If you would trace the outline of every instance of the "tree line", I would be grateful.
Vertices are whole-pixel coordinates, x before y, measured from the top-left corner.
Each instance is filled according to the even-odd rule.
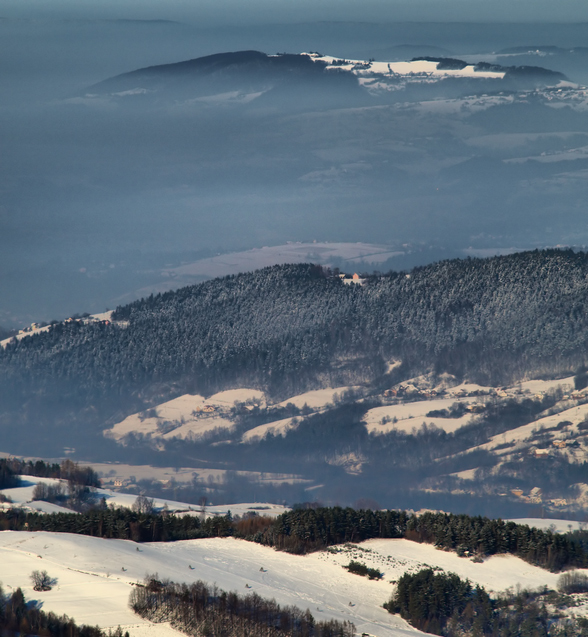
[[[65,532],[108,538],[128,539],[137,542],[173,541],[209,537],[238,537],[289,552],[300,554],[323,549],[333,545],[379,538],[403,538],[454,551],[463,556],[487,556],[502,553],[512,554],[528,562],[553,571],[574,567],[588,568],[588,550],[584,534],[559,534],[509,522],[482,517],[441,513],[410,514],[404,511],[379,511],[334,507],[311,509],[295,509],[276,517],[250,516],[242,519],[229,516],[201,519],[194,515],[179,516],[162,513],[148,513],[121,508],[95,509],[81,514],[39,514],[16,509],[0,512],[0,530],[19,530]]]
[[[304,611],[294,606],[281,606],[273,600],[264,599],[255,593],[240,595],[234,592],[226,592],[200,581],[190,584],[178,584],[167,581],[159,581],[156,576],[147,576],[144,583],[135,587],[130,596],[129,605],[140,616],[154,622],[170,622],[173,627],[194,637],[252,637],[353,637],[356,629],[351,622],[325,621],[316,621],[309,610]]]
[[[81,513],[63,513],[45,514],[25,511],[15,508],[0,512],[0,530],[63,532],[105,538],[131,540],[137,542],[159,542],[184,540],[208,537],[223,537],[232,535],[231,520],[226,517],[212,517],[202,521],[195,515],[180,516],[151,513],[143,513],[125,508],[106,508],[97,508]]]

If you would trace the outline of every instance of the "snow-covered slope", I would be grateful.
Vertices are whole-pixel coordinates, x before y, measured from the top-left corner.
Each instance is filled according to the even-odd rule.
[[[133,414],[103,432],[105,436],[124,443],[124,437],[130,434],[138,434],[151,438],[197,438],[216,429],[223,430],[229,438],[235,425],[231,417],[230,410],[237,404],[266,406],[266,395],[258,390],[247,388],[239,388],[218,393],[207,398],[199,395],[186,394],[141,413]],[[300,409],[320,410],[335,402],[340,395],[349,390],[358,389],[355,387],[342,386],[342,387],[315,390],[291,397],[279,403],[276,407],[284,407],[291,404]],[[243,436],[243,441],[248,442],[262,437],[272,430],[277,434],[285,432],[293,426],[293,418],[280,418],[273,422],[264,424],[247,431]]]
[[[130,541],[110,540],[57,533],[5,532],[0,533],[1,580],[8,591],[20,585],[28,598],[41,600],[44,610],[69,614],[78,622],[110,627],[120,624],[134,636],[147,633],[149,624],[132,613],[126,603],[133,584],[150,572],[181,583],[199,579],[217,584],[220,588],[244,593],[250,591],[265,597],[275,598],[280,604],[294,604],[304,609],[309,608],[315,617],[322,619],[331,618],[353,621],[359,634],[363,632],[380,637],[398,637],[419,634],[402,620],[387,613],[382,607],[394,590],[393,582],[403,573],[431,566],[455,572],[496,592],[511,586],[536,587],[544,585],[554,588],[558,576],[530,565],[512,556],[495,556],[479,564],[433,547],[404,540],[373,540],[357,545],[347,545],[304,556],[295,556],[241,540],[216,538],[168,543],[136,544]],[[357,559],[384,572],[383,580],[373,581],[347,572],[343,567],[351,559]],[[28,577],[34,569],[44,569],[57,580],[57,585],[48,593],[34,593]],[[165,634],[167,628],[158,626],[152,634]]]
[[[160,405],[144,413],[133,414],[119,423],[115,424],[113,428],[105,431],[105,435],[119,441],[130,433],[137,433],[150,437],[157,437],[166,438],[175,437],[184,438],[198,436],[217,428],[231,430],[234,426],[232,421],[227,417],[227,412],[233,407],[236,402],[243,403],[251,400],[255,400],[262,404],[266,401],[262,391],[244,388],[221,392],[206,399],[202,396],[186,394]]]

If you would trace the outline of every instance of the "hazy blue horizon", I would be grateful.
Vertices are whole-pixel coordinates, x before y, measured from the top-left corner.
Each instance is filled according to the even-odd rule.
[[[0,16],[7,18],[42,18],[46,17],[65,18],[171,20],[204,26],[313,22],[317,21],[384,22],[414,21],[419,22],[486,22],[490,23],[513,22],[554,23],[588,21],[588,4],[574,0],[555,3],[546,1],[520,0],[514,2],[505,0],[489,2],[484,0],[372,0],[367,2],[324,0],[318,3],[314,0],[299,0],[295,2],[258,0],[252,2],[200,0],[196,5],[188,0],[174,0],[169,2],[130,0],[122,1],[82,2],[75,0],[53,2],[49,0],[3,0],[0,4]]]

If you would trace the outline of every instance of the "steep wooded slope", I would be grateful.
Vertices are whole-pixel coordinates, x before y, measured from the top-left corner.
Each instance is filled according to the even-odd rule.
[[[310,265],[276,266],[248,274],[232,276],[142,300],[117,309],[112,318],[129,326],[60,324],[49,331],[8,345],[0,354],[0,397],[5,419],[25,421],[41,415],[43,420],[86,412],[87,421],[100,420],[160,398],[194,391],[211,392],[241,384],[263,388],[277,396],[327,383],[369,382],[383,377],[387,360],[400,359],[405,363],[403,373],[414,373],[430,367],[487,382],[503,382],[527,375],[575,370],[585,359],[588,343],[587,294],[588,254],[553,250],[522,253],[504,257],[446,261],[412,271],[367,279],[363,286],[346,284],[320,267]]]

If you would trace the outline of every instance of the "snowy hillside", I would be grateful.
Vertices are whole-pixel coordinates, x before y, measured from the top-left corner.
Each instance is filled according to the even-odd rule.
[[[348,386],[316,390],[290,397],[274,405],[268,405],[266,395],[261,391],[249,388],[239,388],[218,393],[206,398],[202,396],[186,394],[145,411],[131,415],[111,428],[104,430],[104,435],[124,444],[124,438],[130,434],[137,434],[152,439],[161,439],[182,438],[195,439],[207,433],[224,431],[223,435],[230,439],[235,427],[235,418],[233,412],[234,408],[252,410],[255,406],[270,409],[291,406],[309,411],[320,411],[334,403],[343,392],[359,388]],[[296,425],[293,418],[279,419],[253,428],[242,435],[245,442],[264,437],[269,431],[281,435]]]
[[[281,604],[294,604],[304,609],[309,608],[315,617],[322,619],[332,618],[353,621],[359,634],[364,632],[377,637],[398,637],[419,634],[401,619],[387,613],[382,607],[394,589],[394,582],[403,572],[414,572],[427,565],[457,573],[496,592],[519,585],[523,587],[556,586],[557,576],[510,556],[496,556],[478,564],[432,547],[403,540],[373,540],[357,545],[347,545],[304,556],[292,555],[240,540],[219,538],[168,543],[142,544],[55,533],[1,532],[0,536],[1,580],[8,591],[21,586],[27,598],[42,601],[44,610],[69,614],[79,623],[97,624],[103,627],[123,626],[133,637],[151,634],[166,635],[170,629],[157,625],[155,629],[132,613],[126,603],[134,582],[142,581],[146,573],[158,573],[160,578],[169,578],[177,582],[189,582],[201,579],[228,591],[255,592],[264,597],[274,598]],[[34,593],[27,575],[34,569],[45,569],[58,583],[49,593]],[[342,567],[352,559],[357,559],[384,572],[384,579],[372,581],[349,572]]]

